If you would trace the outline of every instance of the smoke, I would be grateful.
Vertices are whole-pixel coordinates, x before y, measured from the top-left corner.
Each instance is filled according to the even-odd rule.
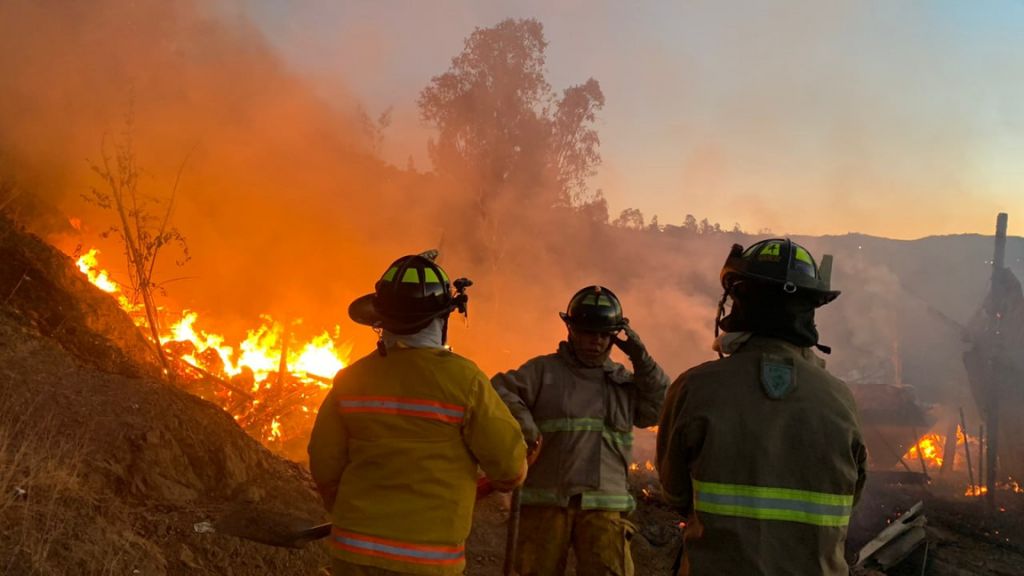
[[[476,360],[488,373],[515,367],[533,355],[552,352],[566,331],[558,316],[576,289],[598,283],[616,291],[633,326],[671,377],[714,356],[710,349],[721,265],[733,241],[746,245],[756,240],[745,235],[664,233],[610,228],[564,210],[540,209],[525,189],[513,189],[485,207],[458,181],[390,166],[377,157],[378,135],[361,110],[381,110],[380,102],[358,102],[344,88],[346,78],[332,79],[331,102],[287,68],[245,17],[227,18],[199,2],[114,1],[89,2],[12,0],[0,4],[0,159],[0,174],[86,223],[84,233],[70,241],[103,246],[105,266],[117,270],[119,247],[98,235],[113,223],[111,215],[83,202],[80,195],[101,184],[88,167],[121,138],[130,114],[134,146],[147,194],[167,196],[180,169],[182,175],[173,222],[188,239],[193,260],[179,269],[170,253],[157,270],[157,280],[181,279],[166,284],[168,306],[198,310],[214,329],[236,339],[264,312],[286,321],[304,319],[296,330],[318,332],[337,323],[358,354],[372,351],[374,333],[347,320],[348,302],[372,289],[374,281],[395,257],[437,247],[449,276],[473,278],[468,326],[453,315],[450,340],[456,351]],[[854,239],[807,240],[812,252],[837,254],[836,285],[845,295],[818,314],[823,342],[836,347],[830,363],[840,375],[864,379],[895,379],[895,348],[916,350],[938,331],[920,304],[909,306],[904,286],[920,286],[923,298],[968,311],[981,299],[966,291],[973,269],[945,284],[932,272],[896,263],[876,244],[871,255],[857,255]],[[689,172],[696,189],[719,192],[741,185],[752,191],[777,189],[732,179],[734,157],[718,140],[696,150]],[[756,211],[769,207],[731,197],[729,209]],[[902,378],[925,383],[926,367],[911,373],[909,361]],[[724,223],[760,221],[748,213],[738,212]],[[947,364],[960,362],[955,350],[942,348]],[[733,121],[756,126],[764,113]],[[975,249],[962,257],[984,262]],[[744,102],[725,103],[728,110],[744,108]],[[387,139],[401,140],[405,134],[388,132]],[[565,49],[553,39],[550,51]]]
[[[356,290],[335,286],[341,279],[366,288],[381,258],[400,242],[422,245],[427,239],[404,233],[398,238],[386,233],[387,214],[379,214],[373,198],[389,184],[389,169],[368,152],[372,138],[353,101],[327,104],[282,65],[260,36],[245,20],[225,22],[190,2],[143,1],[126,3],[111,0],[91,3],[13,1],[0,6],[0,65],[5,104],[0,111],[0,147],[3,171],[25,188],[86,223],[85,241],[104,245],[105,263],[117,270],[119,248],[96,237],[113,222],[111,215],[82,202],[80,195],[101,184],[89,167],[130,137],[142,175],[140,189],[147,195],[167,198],[181,170],[173,222],[189,240],[193,261],[179,270],[172,262],[181,255],[168,253],[157,271],[157,280],[187,278],[167,286],[177,305],[199,309],[244,327],[261,311],[292,318],[318,312],[337,317]]]

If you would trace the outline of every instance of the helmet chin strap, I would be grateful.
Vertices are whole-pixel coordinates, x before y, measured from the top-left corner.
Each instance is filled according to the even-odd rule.
[[[730,292],[727,288],[724,292],[718,304],[716,318],[714,324],[714,331],[715,339],[717,340],[720,334],[720,323],[725,314],[725,305],[729,296]],[[725,357],[721,350],[717,352],[720,359]]]

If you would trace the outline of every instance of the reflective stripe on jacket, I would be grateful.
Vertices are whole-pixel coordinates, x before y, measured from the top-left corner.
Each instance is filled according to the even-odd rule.
[[[628,491],[627,474],[631,456],[633,426],[648,427],[656,423],[669,379],[649,354],[634,362],[635,375],[619,364],[608,359],[602,367],[585,367],[574,357],[567,342],[561,342],[557,353],[531,359],[518,369],[494,375],[492,382],[520,424],[528,442],[543,435],[543,446],[536,461],[531,467],[521,494],[522,504],[568,506],[571,496],[580,495],[582,508],[627,511],[636,506]]]
[[[338,487],[331,517],[336,528],[328,541],[333,555],[346,561],[409,574],[460,575],[464,568],[464,543],[470,528],[475,499],[478,464],[491,479],[508,480],[518,477],[525,462],[525,445],[518,425],[485,376],[472,362],[446,350],[419,348],[391,348],[386,356],[372,353],[337,374],[333,387],[318,412],[309,447],[311,474],[319,487]]]
[[[849,515],[864,485],[866,456],[853,399],[845,384],[825,371],[823,361],[807,348],[800,348],[782,340],[753,336],[729,357],[698,366],[680,376],[669,390],[659,428],[657,462],[662,485],[667,498],[687,515],[683,575],[738,574],[761,576],[787,574],[798,575],[847,576],[848,568],[843,555]]]

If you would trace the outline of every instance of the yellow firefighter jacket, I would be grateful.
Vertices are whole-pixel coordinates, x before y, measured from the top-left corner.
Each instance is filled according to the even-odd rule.
[[[695,367],[681,375],[671,387],[663,410],[658,434],[657,455],[660,478],[667,498],[689,516],[684,534],[684,560],[680,575],[809,576],[847,576],[848,568],[844,558],[844,544],[851,510],[860,494],[865,478],[866,452],[859,429],[854,401],[845,384],[825,371],[824,362],[808,348],[800,348],[782,340],[754,336],[729,357]]]
[[[333,387],[319,410],[309,445],[310,471],[322,493],[337,490],[332,512],[334,530],[329,540],[333,555],[348,562],[383,568],[401,573],[439,575],[462,574],[464,569],[464,543],[471,527],[478,465],[492,479],[507,480],[519,477],[525,464],[525,445],[520,428],[476,364],[444,349],[394,348],[385,357],[374,352],[338,373]]]

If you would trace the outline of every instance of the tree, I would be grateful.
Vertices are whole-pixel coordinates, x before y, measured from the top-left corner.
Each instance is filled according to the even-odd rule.
[[[599,151],[600,141],[597,131],[593,127],[597,111],[603,108],[605,101],[604,96],[597,81],[591,78],[585,83],[565,90],[554,114],[552,132],[556,171],[561,191],[568,197],[566,199],[570,205],[580,206],[600,199],[599,192],[594,195],[589,193],[587,182],[596,172],[596,167],[602,162]]]
[[[609,215],[607,201],[604,196],[602,191],[599,189],[593,193],[593,199],[577,207],[580,214],[588,220],[600,224],[607,224],[609,220]]]
[[[635,208],[625,208],[612,224],[617,227],[635,230],[640,230],[644,229],[644,217],[641,211]]]
[[[169,225],[184,163],[180,166],[173,186],[168,196],[163,198],[145,194],[139,188],[140,171],[136,162],[131,131],[133,118],[129,113],[121,140],[115,141],[113,157],[104,142],[101,151],[101,162],[91,164],[91,168],[103,181],[105,189],[93,188],[85,199],[116,213],[119,225],[113,225],[104,235],[114,234],[120,238],[124,246],[133,298],[142,300],[151,334],[161,365],[167,373],[171,374],[159,337],[159,319],[153,293],[159,286],[153,279],[156,262],[164,247],[176,243],[185,257],[178,264],[182,264],[190,258],[186,241],[177,228]]]
[[[600,163],[599,138],[593,126],[597,112],[604,106],[604,96],[597,81],[593,79],[564,90],[560,98],[556,98],[545,76],[545,51],[547,44],[541,23],[533,19],[507,19],[490,28],[477,28],[466,40],[462,52],[454,58],[448,71],[434,78],[418,97],[421,117],[438,129],[437,137],[429,144],[429,152],[436,171],[468,184],[486,214],[495,200],[504,194],[516,193],[516,200],[544,206],[582,206],[603,199],[599,192],[589,193],[586,183]]]
[[[702,235],[709,234],[712,230],[712,226],[707,218],[703,218],[698,225],[698,233]]]

